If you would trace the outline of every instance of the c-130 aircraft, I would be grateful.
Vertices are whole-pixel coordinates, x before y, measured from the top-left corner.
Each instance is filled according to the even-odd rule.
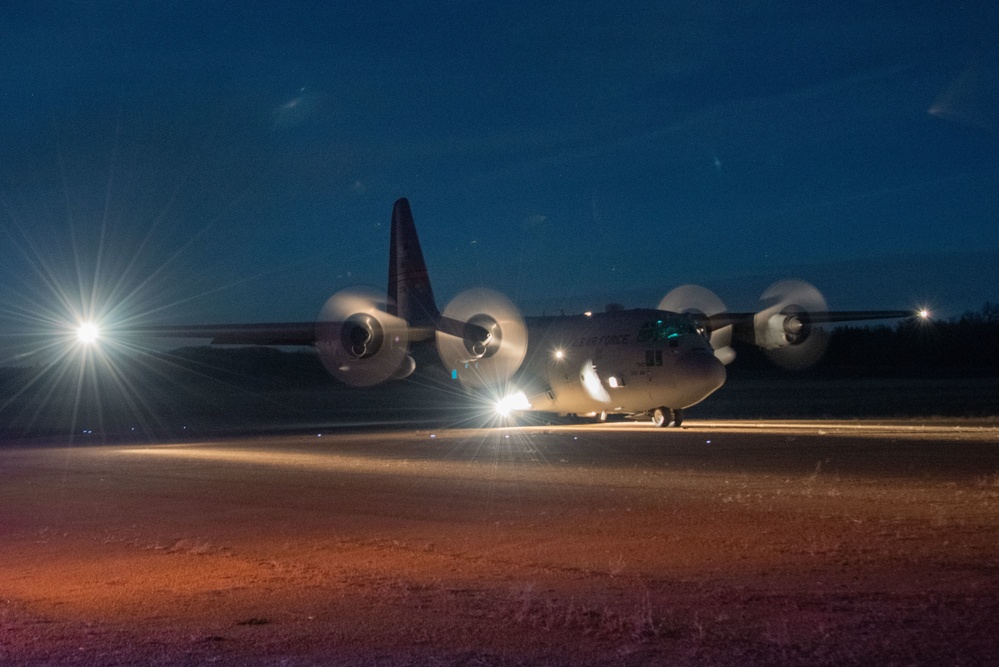
[[[437,308],[408,199],[395,201],[392,217],[387,295],[365,287],[340,290],[326,301],[316,322],[266,324],[180,325],[132,329],[132,334],[178,338],[210,338],[213,344],[314,346],[325,368],[338,380],[351,386],[366,387],[411,376],[417,366],[413,351],[433,346],[452,379],[472,391],[481,391],[493,398],[498,413],[533,411],[603,418],[613,414],[650,419],[657,427],[680,426],[684,410],[704,400],[726,382],[726,365],[734,361],[733,338],[757,345],[777,364],[794,368],[809,366],[823,353],[827,338],[818,324],[911,317],[911,311],[829,311],[819,291],[802,281],[781,281],[771,286],[760,298],[766,305],[757,312],[733,313],[710,290],[694,285],[679,286],[664,297],[656,309],[626,309],[615,306],[597,314],[522,317],[512,302],[498,292],[478,287],[458,294],[441,312]]]

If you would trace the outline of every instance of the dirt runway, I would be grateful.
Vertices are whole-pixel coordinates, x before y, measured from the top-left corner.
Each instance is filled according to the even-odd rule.
[[[153,444],[6,445],[0,449],[0,664],[140,664],[578,665],[583,664],[987,664],[999,654],[999,426],[986,422],[691,422],[682,429],[659,430],[640,424],[520,429],[331,433]]]

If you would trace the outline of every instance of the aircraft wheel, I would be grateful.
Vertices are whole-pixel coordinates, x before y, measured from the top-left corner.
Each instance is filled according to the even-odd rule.
[[[658,427],[679,427],[683,419],[683,414],[682,410],[663,407],[654,409],[652,416],[652,422]]]

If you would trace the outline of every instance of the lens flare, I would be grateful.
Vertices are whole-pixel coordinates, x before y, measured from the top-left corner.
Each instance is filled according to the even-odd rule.
[[[91,322],[87,322],[80,325],[77,330],[77,338],[80,343],[87,345],[94,344],[98,339],[100,334],[98,326]]]
[[[503,397],[496,402],[495,409],[497,415],[504,418],[510,417],[513,413],[532,409],[532,406],[523,391],[517,391]]]

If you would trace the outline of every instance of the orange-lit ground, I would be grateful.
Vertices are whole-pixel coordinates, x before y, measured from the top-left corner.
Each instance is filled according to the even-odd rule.
[[[59,664],[482,664],[984,664],[999,656],[999,433],[994,424],[945,423],[793,422],[774,424],[692,422],[682,430],[661,430],[641,425],[510,430],[337,434],[155,445],[48,447],[35,445],[0,449],[0,664]]]

